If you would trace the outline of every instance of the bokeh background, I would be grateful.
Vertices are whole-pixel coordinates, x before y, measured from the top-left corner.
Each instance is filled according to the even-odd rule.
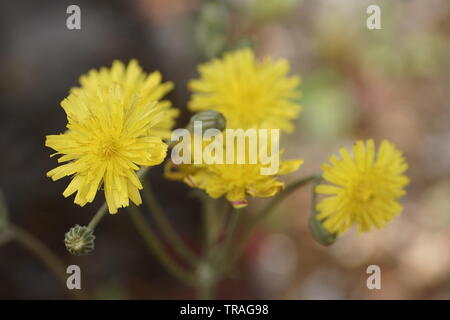
[[[175,82],[175,89],[168,95],[174,105],[183,111],[177,125],[184,126],[190,116],[185,106],[189,98],[186,81],[197,76],[196,65],[233,48],[252,45],[259,56],[285,57],[291,62],[292,73],[301,74],[304,112],[297,122],[297,131],[283,139],[287,156],[306,159],[303,169],[287,177],[288,181],[316,172],[329,155],[361,138],[390,139],[403,151],[410,165],[408,194],[403,198],[404,212],[382,230],[360,235],[350,231],[330,247],[322,247],[310,236],[307,223],[310,210],[310,188],[300,190],[289,197],[252,237],[233,277],[220,285],[217,297],[240,299],[450,299],[450,2],[446,0],[370,0],[239,0],[217,1],[183,0],[83,1],[44,1],[0,1],[0,151],[0,185],[10,220],[43,241],[66,265],[78,264],[82,271],[82,292],[91,298],[114,299],[169,299],[194,298],[194,291],[173,279],[148,252],[130,222],[126,211],[105,218],[96,230],[96,250],[88,256],[75,257],[66,252],[63,241],[64,233],[74,224],[87,224],[102,200],[81,208],[61,196],[68,179],[53,182],[44,175],[57,163],[48,157],[52,151],[44,147],[45,135],[62,132],[67,120],[59,104],[82,74],[93,68],[110,65],[113,60],[137,58],[146,71],[161,70],[164,79]],[[5,231],[0,231],[0,299],[72,299],[65,286],[32,255]],[[201,246],[200,204],[184,184],[164,180],[158,168],[149,175],[157,187],[157,194],[177,230],[191,247],[197,249]],[[366,25],[366,7],[377,3],[382,9],[382,30],[367,30]],[[67,30],[66,9],[71,3],[81,6],[81,30]],[[380,266],[382,273],[382,290],[368,290],[366,268],[372,264]],[[265,200],[252,201],[248,215],[256,214]]]

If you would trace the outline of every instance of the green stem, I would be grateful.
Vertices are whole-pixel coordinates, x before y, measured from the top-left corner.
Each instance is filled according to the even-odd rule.
[[[321,244],[325,246],[328,246],[332,244],[336,241],[337,237],[336,233],[331,233],[323,227],[323,220],[319,220],[316,216],[318,212],[316,208],[317,200],[317,194],[314,189],[321,183],[322,179],[317,179],[312,187],[311,208],[311,213],[309,221],[309,228],[313,237]]]
[[[131,219],[135,227],[144,240],[150,250],[154,253],[156,257],[162,265],[166,267],[169,272],[180,281],[190,286],[194,285],[194,282],[190,273],[186,271],[176,263],[170,255],[166,251],[145,220],[139,208],[134,205],[130,205],[128,209],[130,213]]]
[[[198,299],[201,300],[211,300],[213,297],[214,285],[209,284],[207,285],[199,285],[198,290]]]
[[[234,208],[231,214],[230,221],[228,225],[227,232],[222,251],[223,252],[222,257],[223,264],[225,265],[225,261],[229,255],[230,251],[231,251],[233,239],[235,235],[237,230],[237,226],[241,215],[240,210]]]
[[[252,234],[257,225],[264,219],[271,215],[276,207],[289,195],[298,189],[304,186],[310,182],[321,178],[321,175],[311,175],[294,182],[289,185],[280,193],[271,200],[268,205],[264,208],[260,214],[256,216],[247,228],[245,233],[241,240],[239,246],[235,252],[234,256],[230,260],[232,264],[237,260],[241,254],[244,248],[247,241]]]
[[[13,224],[9,224],[8,228],[12,233],[14,238],[46,265],[65,286],[67,279],[66,268],[63,262],[42,242],[30,233],[24,229],[18,226]],[[77,290],[69,290],[70,294],[76,299],[88,299],[87,295],[83,291]]]
[[[212,298],[213,294],[213,290],[214,284],[212,283],[214,280],[213,278],[211,264],[212,264],[211,257],[213,241],[212,232],[211,214],[213,213],[214,205],[213,199],[209,198],[208,196],[204,195],[202,198],[202,218],[203,240],[204,247],[203,248],[203,262],[197,266],[198,279],[197,286],[197,294],[199,299],[204,300],[208,300]]]
[[[253,229],[260,221],[268,217],[274,210],[285,198],[298,189],[302,187],[312,181],[315,181],[321,177],[318,175],[312,175],[301,179],[289,185],[280,193],[272,199],[269,203],[256,218],[251,228]]]
[[[91,220],[87,227],[92,230],[94,230],[97,225],[101,220],[106,213],[107,211],[107,206],[106,201],[98,210],[97,212]]]
[[[106,202],[103,203],[103,204],[98,210],[87,226],[89,229],[94,230],[95,228],[105,215],[107,212],[108,207]],[[143,167],[137,172],[137,176],[142,179],[143,179],[146,174],[150,168],[151,167]]]
[[[142,182],[144,187],[143,192],[144,198],[149,207],[150,211],[158,226],[168,241],[172,246],[177,253],[183,258],[192,266],[197,264],[198,259],[191,250],[187,247],[173,228],[166,216],[163,210],[153,192],[151,185],[144,178]]]
[[[199,298],[206,300],[213,298],[216,285],[220,280],[224,272],[224,267],[227,266],[226,260],[230,253],[234,236],[235,236],[240,216],[241,216],[239,209],[234,209],[232,213],[229,221],[225,238],[219,252],[219,255],[213,255],[211,251],[212,247],[209,248],[209,253],[205,256],[206,260],[204,265],[200,265],[200,269],[204,266],[205,270],[200,270],[202,276],[199,280]],[[205,214],[212,213],[208,210],[205,210]],[[205,223],[206,228],[209,226]],[[209,205],[207,208],[211,208]],[[208,229],[204,230],[208,232]]]
[[[215,200],[205,195],[202,200],[202,221],[204,246],[203,251],[204,257],[210,258],[209,257],[214,244],[214,234],[213,226],[212,215],[216,213],[217,205],[218,200]]]
[[[209,300],[213,298],[217,281],[216,274],[215,270],[212,264],[210,257],[203,263],[200,263],[197,268],[197,291],[198,299],[205,300]]]

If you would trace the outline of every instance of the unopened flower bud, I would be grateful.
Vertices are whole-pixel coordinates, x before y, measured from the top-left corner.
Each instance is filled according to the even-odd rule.
[[[190,121],[187,127],[191,131],[194,127],[194,123],[197,121],[201,121],[203,131],[210,129],[216,129],[220,131],[224,130],[226,126],[226,120],[222,114],[213,110],[208,110],[201,112],[197,113],[191,117]]]
[[[89,228],[85,226],[76,225],[70,229],[65,235],[64,241],[67,249],[70,253],[77,256],[82,255],[88,254],[94,250],[94,244],[95,236],[93,235],[93,231]]]
[[[309,223],[309,227],[312,234],[315,239],[321,244],[325,246],[329,246],[335,242],[337,238],[336,234],[332,233],[331,233],[324,228],[321,221],[319,221],[315,215],[311,215],[310,218]]]

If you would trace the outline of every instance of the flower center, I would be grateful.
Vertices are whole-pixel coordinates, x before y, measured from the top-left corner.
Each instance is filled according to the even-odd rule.
[[[352,198],[356,201],[361,203],[365,203],[369,202],[373,200],[375,196],[375,193],[373,179],[372,180],[370,176],[369,177],[365,177],[356,183],[354,185],[352,189],[353,196]]]
[[[98,149],[98,153],[101,158],[106,159],[110,158],[116,154],[118,153],[119,147],[118,143],[116,139],[112,137],[111,137],[103,139],[99,142]]]
[[[232,117],[230,118],[238,119],[239,126],[247,128],[255,127],[259,123],[267,116],[267,111],[265,107],[265,103],[263,99],[261,99],[261,92],[258,92],[257,88],[249,87],[251,88],[242,88],[238,91],[236,93],[233,100],[230,105],[226,113]]]
[[[250,105],[258,96],[254,89],[248,89],[241,91],[239,99],[247,105]]]
[[[369,202],[374,197],[374,193],[372,190],[365,188],[361,188],[359,192],[356,193],[356,199],[361,202]]]

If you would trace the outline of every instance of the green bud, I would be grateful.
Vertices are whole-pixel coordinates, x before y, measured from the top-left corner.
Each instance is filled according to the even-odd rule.
[[[197,113],[191,117],[190,121],[187,127],[191,132],[194,127],[194,121],[202,121],[202,127],[203,131],[210,129],[216,129],[220,131],[224,130],[226,126],[226,120],[222,114],[213,110],[209,110]]]
[[[95,237],[93,234],[93,230],[85,226],[76,225],[70,229],[65,235],[64,241],[67,249],[71,254],[78,256],[88,254],[94,250],[94,243]]]
[[[299,0],[266,0],[262,1],[258,0],[249,0],[242,3],[244,12],[251,20],[261,22],[267,22],[275,20],[280,18],[294,10],[296,6],[299,2]]]
[[[309,223],[309,227],[312,234],[315,239],[321,244],[325,246],[329,246],[335,242],[337,238],[336,234],[332,233],[331,233],[324,228],[321,221],[319,221],[315,215],[311,215],[310,218]]]
[[[199,54],[205,58],[209,59],[222,54],[226,48],[227,43],[226,34],[226,30],[228,22],[228,14],[226,6],[222,1],[213,2],[211,1],[206,1],[201,7],[198,14],[195,18],[195,22],[193,36],[194,43]]]
[[[322,181],[322,177],[318,177],[312,187],[312,200],[311,209],[312,209],[309,221],[309,228],[312,234],[316,241],[325,246],[328,246],[334,243],[337,239],[337,235],[326,230],[323,225],[324,220],[317,219],[317,212],[316,208],[317,198],[316,188],[320,183]]]

